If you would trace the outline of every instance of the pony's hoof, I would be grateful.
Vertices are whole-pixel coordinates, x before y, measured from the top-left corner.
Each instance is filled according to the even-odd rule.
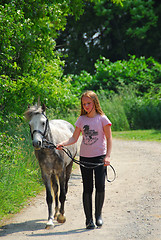
[[[54,218],[56,221],[59,215],[57,212],[54,216]]]
[[[58,223],[64,223],[66,221],[66,217],[64,215],[60,214],[59,214],[57,218]]]
[[[52,219],[49,219],[49,220],[46,225],[45,229],[50,229],[54,227],[54,224]]]

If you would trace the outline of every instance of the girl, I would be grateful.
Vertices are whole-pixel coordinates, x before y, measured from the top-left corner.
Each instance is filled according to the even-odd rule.
[[[95,168],[90,168],[80,167],[82,176],[83,184],[83,205],[86,218],[86,229],[92,229],[96,227],[93,222],[92,211],[92,204],[93,182],[93,173],[95,177],[95,190],[96,188],[95,197],[95,212],[96,226],[101,227],[103,223],[101,215],[104,201],[105,193],[105,170],[106,166],[110,165],[110,157],[112,145],[111,122],[105,115],[101,109],[97,95],[92,91],[86,91],[81,98],[81,113],[79,119],[75,122],[76,127],[72,137],[65,141],[57,144],[57,149],[61,150],[63,146],[67,146],[76,143],[78,139],[81,132],[83,136],[82,141],[80,148],[80,161],[84,162],[97,163],[103,163],[105,164]]]

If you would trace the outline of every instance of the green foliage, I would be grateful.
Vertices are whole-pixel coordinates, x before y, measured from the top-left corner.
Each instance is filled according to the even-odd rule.
[[[154,1],[150,0],[146,1],[140,0],[135,2],[133,1],[127,1],[124,3],[125,11],[128,9],[129,9],[131,16],[131,20],[132,24],[129,27],[126,32],[127,34],[128,35],[134,38],[137,37],[138,39],[142,39],[146,38],[148,32],[151,28],[152,27],[156,26],[156,25],[158,18],[155,13],[153,6],[154,5]]]
[[[58,52],[55,49],[55,39],[60,29],[64,29],[66,22],[66,17],[69,15],[74,15],[77,19],[83,12],[84,2],[79,0],[75,1],[62,1],[34,0],[21,0],[23,1],[16,0],[14,1],[2,1],[0,7],[0,18],[1,22],[0,27],[0,93],[2,97],[0,100],[0,106],[2,118],[11,112],[15,112],[18,114],[22,114],[28,104],[37,101],[38,97],[48,105],[55,107],[58,113],[62,107],[64,112],[70,104],[70,97],[74,95],[70,90],[70,79],[66,77],[63,77],[63,71],[62,67],[64,64],[60,59]],[[75,106],[76,99],[74,99],[72,106]],[[22,104],[22,108],[18,107]]]
[[[98,96],[101,104],[102,109],[104,112],[108,117],[112,123],[112,130],[116,131],[129,130],[130,128],[129,124],[124,107],[121,100],[121,96],[117,95],[108,96],[108,92],[107,94],[104,90],[98,92]]]
[[[27,72],[31,66],[37,52],[47,59],[51,59],[55,45],[54,39],[57,35],[59,30],[64,28],[66,24],[66,16],[69,14],[73,15],[74,14],[78,17],[82,12],[83,5],[79,0],[75,4],[65,1],[46,1],[48,0],[40,1],[36,1],[32,0],[28,2],[29,1],[24,0],[20,1],[16,0],[8,3],[9,4],[0,5],[0,14],[1,18],[0,31],[1,52],[0,57],[1,63],[1,67],[0,71],[1,75],[6,75],[16,79],[16,74],[22,74]]]
[[[141,94],[146,92],[151,88],[157,83],[161,82],[161,64],[158,63],[152,58],[145,59],[145,57],[136,58],[135,56],[130,56],[130,57],[129,61],[117,61],[113,63],[110,62],[109,59],[102,58],[101,61],[97,61],[95,65],[96,69],[96,73],[94,77],[94,86],[96,90],[100,86],[116,92],[119,88],[129,84],[133,84],[138,90],[138,94]]]
[[[128,54],[135,55],[138,57],[143,56],[147,58],[152,57],[160,62],[161,60],[161,51],[160,44],[161,34],[160,30],[161,26],[161,3],[155,0],[147,0],[149,1],[140,0],[136,1],[128,0],[122,2],[122,6],[119,4],[113,4],[112,1],[103,0],[99,1],[97,0],[90,3],[86,4],[84,13],[76,23],[71,15],[67,19],[67,25],[65,30],[61,31],[56,41],[60,51],[69,56],[66,58],[65,73],[68,74],[72,73],[75,74],[79,74],[81,70],[85,70],[90,73],[94,74],[94,64],[101,55],[109,59],[113,62],[117,61],[118,59],[123,60],[123,59],[128,60]]]
[[[79,97],[83,91],[89,89],[96,91],[99,95],[100,99],[102,103],[102,107],[104,111],[113,123],[113,130],[143,129],[148,129],[152,127],[156,129],[160,129],[161,115],[161,104],[160,100],[161,98],[161,65],[152,58],[147,59],[144,57],[137,58],[131,55],[129,61],[117,61],[113,63],[109,61],[109,59],[102,58],[96,62],[95,67],[96,67],[96,71],[94,75],[90,74],[83,70],[80,75],[72,75],[73,80],[72,85],[76,89]]]
[[[83,71],[79,74],[81,75],[68,75],[73,79],[72,83],[72,87],[74,88],[78,95],[81,95],[83,91],[89,89],[93,89],[92,82],[93,84],[93,76],[87,72],[85,71]]]
[[[137,95],[143,96],[147,91],[147,93],[153,89],[159,93],[161,78],[161,65],[152,58],[147,59],[144,57],[137,58],[131,55],[129,61],[121,60],[114,62],[114,63],[104,57],[102,57],[96,62],[95,66],[96,70],[94,76],[86,72],[87,71],[82,71],[80,75],[70,75],[73,79],[73,86],[76,87],[80,91],[85,90],[89,88],[95,90],[104,89],[110,93],[115,92],[119,92],[119,90],[126,86],[130,84],[134,86],[137,90]],[[82,83],[80,89],[79,89],[80,83]]]
[[[17,212],[23,205],[29,196],[33,196],[37,194],[42,188],[41,183],[40,172],[38,164],[34,157],[28,140],[27,140],[25,135],[20,134],[20,130],[21,126],[20,123],[17,127],[17,132],[11,135],[7,132],[1,133],[0,136],[0,190],[1,188],[0,203],[1,206],[0,211],[0,220],[4,216]]]
[[[157,95],[149,98],[147,94],[146,97],[139,97],[138,98],[136,89],[132,86],[130,85],[119,91],[119,94],[112,94],[112,96],[108,96],[108,92],[104,91],[103,90],[98,92],[102,105],[102,109],[103,109],[105,113],[113,123],[112,127],[114,131],[122,131],[136,129],[160,129],[161,127],[160,123],[161,121],[161,102],[160,98],[158,99]]]
[[[20,44],[25,38],[24,32],[26,31],[26,35],[29,30],[33,24],[29,21],[25,21],[23,12],[17,9],[14,5],[10,4],[3,5],[5,6],[0,5],[0,17],[1,15],[0,33],[0,75],[4,75],[9,76],[15,78],[20,71],[20,67],[18,63],[18,60],[21,48]]]
[[[133,117],[130,119],[132,123],[131,129],[149,129],[153,128],[156,129],[160,129],[161,125],[160,126],[161,118],[161,102],[157,100],[141,98],[142,99],[137,99],[136,104],[134,109],[131,109],[131,113],[132,115],[132,110],[135,110],[135,115],[133,112]]]
[[[69,106],[73,107],[77,105],[77,99],[75,95],[71,90],[71,81],[70,77],[65,77],[62,75],[61,64],[62,63],[59,58],[56,58],[47,63],[45,59],[38,58],[33,61],[33,68],[31,72],[23,77],[19,77],[16,82],[11,80],[9,77],[0,77],[0,90],[2,98],[1,97],[0,104],[3,111],[1,112],[2,116],[8,116],[8,114],[15,112],[21,116],[26,109],[28,104],[32,104],[38,101],[39,96],[41,101],[47,105],[54,108],[56,114],[60,112],[65,112]],[[71,104],[71,98],[74,99]]]
[[[147,33],[151,28],[152,27],[156,26],[156,25],[158,18],[155,13],[153,5],[154,5],[154,1],[150,0],[146,1],[142,0],[134,1],[128,0],[124,1],[122,5],[117,5],[107,4],[107,0],[103,0],[101,1],[96,1],[94,8],[98,16],[106,16],[104,17],[110,16],[104,23],[104,27],[108,29],[110,26],[110,21],[114,19],[118,13],[119,14],[121,15],[119,17],[121,21],[123,17],[123,13],[124,14],[126,18],[128,15],[128,22],[126,25],[127,26],[125,32],[128,36],[133,37],[137,37],[138,39],[142,39],[146,37]],[[115,10],[115,12],[112,11]],[[124,27],[125,30],[125,25]]]

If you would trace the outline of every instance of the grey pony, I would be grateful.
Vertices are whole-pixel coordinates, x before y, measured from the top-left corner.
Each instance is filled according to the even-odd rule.
[[[68,182],[71,174],[73,162],[62,150],[58,150],[55,148],[51,149],[43,147],[43,140],[44,138],[48,141],[52,142],[54,145],[67,139],[72,136],[74,131],[74,127],[68,122],[63,120],[48,120],[45,112],[46,108],[44,104],[42,106],[38,105],[28,107],[27,111],[24,113],[25,117],[29,122],[32,140],[33,148],[34,146],[35,155],[38,160],[41,171],[42,177],[46,190],[46,200],[48,207],[48,221],[45,228],[49,228],[54,225],[53,221],[54,217],[59,223],[63,223],[66,221],[66,217],[64,215],[64,206],[68,189]],[[77,152],[77,148],[76,144],[68,147],[68,148],[74,158]],[[52,187],[54,192],[55,202],[55,213],[53,217],[52,203],[53,205]],[[60,202],[60,210],[59,207],[59,200]]]

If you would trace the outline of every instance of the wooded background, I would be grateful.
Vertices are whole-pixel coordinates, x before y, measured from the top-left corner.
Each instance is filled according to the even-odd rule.
[[[161,67],[160,63],[161,59],[161,2],[152,0],[141,0],[135,1],[127,0],[122,2],[120,1],[95,0],[91,1],[70,0],[2,0],[0,7],[0,107],[0,113],[2,124],[7,116],[14,114],[21,116],[28,104],[36,102],[39,97],[49,108],[53,108],[56,115],[59,113],[64,113],[70,109],[78,108],[79,98],[83,90],[90,89],[97,91],[104,90],[107,98],[111,97],[111,94],[118,93],[128,85],[134,86],[137,97],[154,98],[160,99],[161,91]]]
[[[0,193],[0,219],[9,214],[17,212],[23,205],[28,197],[36,195],[41,189],[41,178],[38,164],[34,156],[28,124],[24,120],[23,114],[29,104],[35,104],[39,97],[41,102],[46,104],[48,119],[63,118],[74,124],[80,112],[80,96],[84,90],[93,90],[98,94],[103,110],[112,122],[112,131],[116,131],[140,129],[155,129],[155,133],[159,133],[161,128],[161,6],[161,2],[154,0],[123,0],[116,0],[110,1],[104,0],[1,0],[0,5]]]

